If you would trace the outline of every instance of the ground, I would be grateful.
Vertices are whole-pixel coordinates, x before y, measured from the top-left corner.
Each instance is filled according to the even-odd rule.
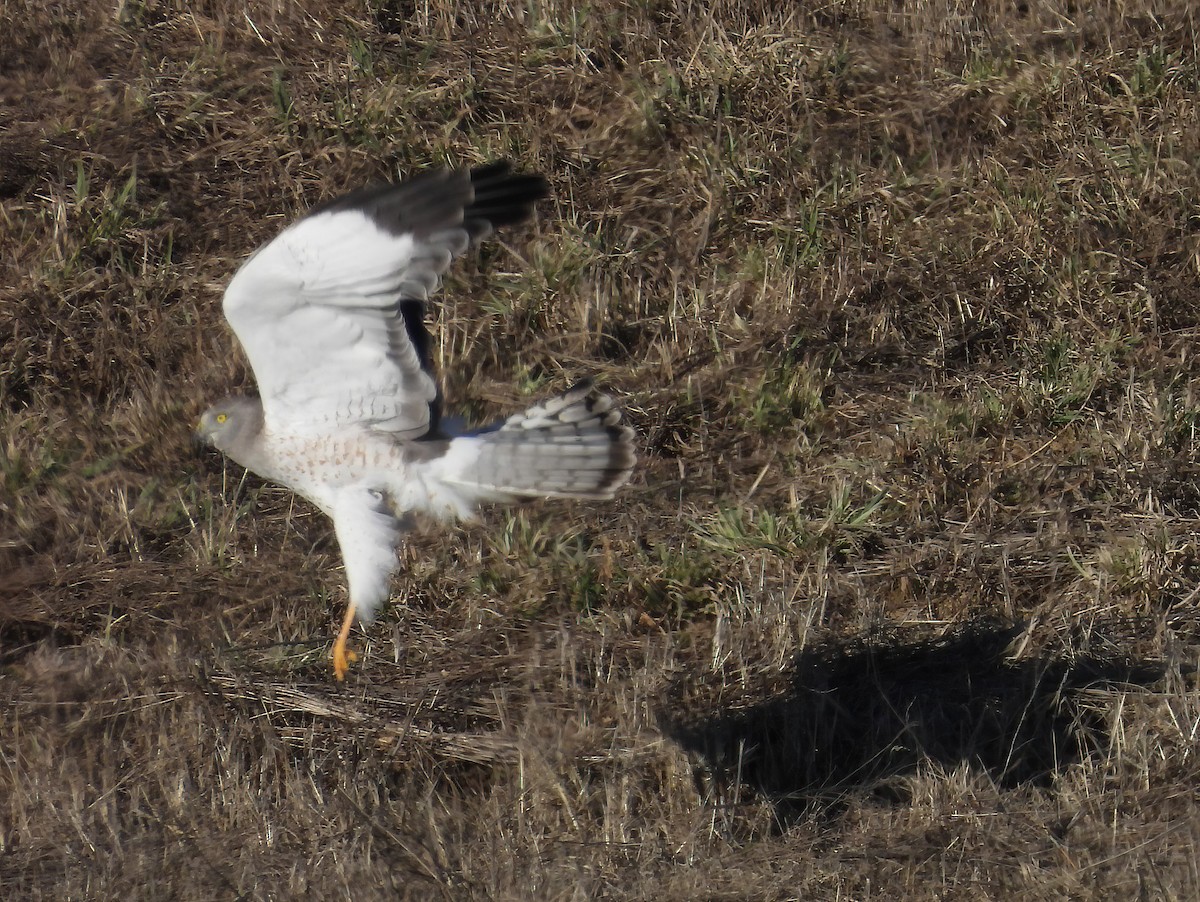
[[[1104,3],[937,0],[523,2],[209,0],[203,3],[13,1],[0,8],[0,894],[6,899],[1196,899],[1200,894],[1198,442],[1200,415],[1200,213],[1197,21],[1188,0]],[[246,255],[306,208],[360,183],[499,157],[546,174],[554,190],[534,221],[467,257],[429,312],[449,405],[482,423],[590,375],[619,397],[639,435],[639,469],[614,503],[532,503],[454,530],[424,524],[405,543],[392,606],[354,641],[363,656],[344,685],[332,680],[327,654],[345,599],[331,524],[304,502],[189,444],[192,424],[210,401],[254,383],[220,311],[221,289]]]

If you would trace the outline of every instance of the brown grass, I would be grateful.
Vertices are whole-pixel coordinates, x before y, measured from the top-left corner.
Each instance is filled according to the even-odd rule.
[[[1191,899],[1200,896],[1198,524],[1200,195],[1200,73],[1191,3],[737,2],[536,3],[24,2],[0,6],[0,893],[5,899]],[[475,416],[511,412],[532,396],[591,373],[623,397],[644,449],[635,482],[611,505],[549,503],[487,514],[482,525],[418,531],[405,546],[395,605],[357,642],[366,655],[344,687],[331,681],[326,656],[344,593],[330,524],[287,493],[189,448],[190,425],[209,400],[253,380],[220,314],[221,288],[246,254],[306,207],[363,181],[505,155],[549,175],[556,193],[533,225],[484,248],[458,270],[433,310],[448,399]]]

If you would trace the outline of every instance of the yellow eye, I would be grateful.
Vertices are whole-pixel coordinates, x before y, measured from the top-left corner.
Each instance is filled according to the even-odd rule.
[[[220,413],[216,415],[215,419],[218,424],[223,424],[228,420],[228,415],[224,413]]]

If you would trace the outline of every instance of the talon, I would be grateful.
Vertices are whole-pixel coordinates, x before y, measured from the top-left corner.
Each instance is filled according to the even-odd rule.
[[[335,677],[339,682],[344,681],[349,666],[348,661],[356,661],[358,656],[352,652],[348,653],[343,642],[338,641],[334,647],[332,656],[333,660],[333,669]]]
[[[355,607],[352,602],[348,607],[340,630],[333,647],[332,654],[334,675],[339,682],[344,681],[350,663],[357,663],[360,657],[356,652],[347,649],[347,642],[349,631],[354,619]]]

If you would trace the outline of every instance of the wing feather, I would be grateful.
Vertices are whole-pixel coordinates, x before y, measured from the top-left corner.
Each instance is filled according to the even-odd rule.
[[[508,163],[500,162],[470,170],[432,170],[400,183],[356,191],[311,212],[255,253],[237,272],[225,292],[224,312],[247,353],[258,382],[267,428],[299,435],[354,424],[413,440],[437,432],[440,391],[433,371],[423,307],[454,258],[498,226],[525,220],[548,187],[540,176],[513,174]]]

